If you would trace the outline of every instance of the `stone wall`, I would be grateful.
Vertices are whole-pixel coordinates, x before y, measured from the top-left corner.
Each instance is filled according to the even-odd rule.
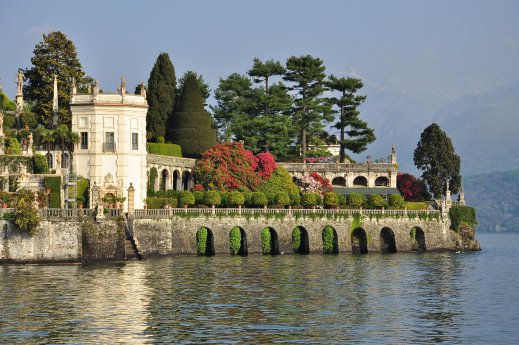
[[[91,220],[84,222],[76,220],[54,219],[44,219],[40,224],[34,237],[21,231],[10,221],[0,220],[0,263],[11,262],[17,263],[46,262],[76,262],[98,260],[112,260],[124,258],[124,228],[114,220],[107,220],[97,224]]]
[[[161,255],[196,255],[196,233],[199,228],[206,227],[211,230],[214,238],[214,247],[216,255],[221,254],[230,254],[229,233],[234,226],[240,226],[245,232],[249,254],[261,254],[261,232],[267,226],[273,228],[277,233],[280,252],[292,253],[292,230],[297,226],[303,226],[308,234],[310,253],[323,253],[322,231],[327,226],[333,227],[337,234],[339,252],[352,252],[352,235],[354,221],[352,217],[337,219],[323,217],[322,219],[308,217],[304,218],[296,218],[292,216],[266,218],[262,215],[256,218],[252,217],[236,216],[232,217],[204,216],[189,218],[183,218],[174,214],[170,219],[134,219],[133,224],[133,235],[141,255],[145,257]],[[388,217],[376,219],[375,217],[363,216],[360,227],[366,232],[368,252],[379,252],[384,243],[381,237],[382,228],[390,228],[394,234],[397,251],[401,252],[411,251],[415,241],[411,236],[411,230],[415,227],[422,229],[424,233],[427,250],[454,250],[453,232],[449,229],[449,224],[441,220],[426,220]]]

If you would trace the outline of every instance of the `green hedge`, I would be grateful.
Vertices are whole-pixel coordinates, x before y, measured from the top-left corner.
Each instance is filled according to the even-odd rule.
[[[458,231],[460,227],[463,223],[467,224],[473,228],[477,223],[476,215],[476,211],[473,207],[465,206],[453,206],[449,211],[449,215],[451,222],[451,228],[456,231]]]
[[[49,188],[50,189],[49,200],[49,208],[61,208],[61,177],[57,176],[46,176],[44,179],[45,188]]]
[[[153,197],[149,197],[147,198],[146,199],[146,203],[149,209],[158,209],[163,208],[164,203],[165,204],[170,204],[171,207],[174,208],[178,206],[178,202],[177,198],[163,198]]]
[[[77,183],[77,194],[78,204],[81,202],[83,206],[87,207],[89,200],[89,180],[82,177],[79,177]]]
[[[426,210],[427,208],[427,203],[423,202],[406,202],[405,204],[405,208],[408,210]]]
[[[297,227],[293,229],[292,234],[292,247],[294,252],[296,253],[299,251],[301,244],[301,229],[298,227]]]
[[[272,251],[271,244],[271,234],[270,229],[271,228],[267,227],[262,230],[261,236],[261,240],[262,254],[267,255],[271,254],[271,249]]]
[[[217,191],[211,190],[204,193],[204,203],[208,206],[217,206],[221,204],[221,197],[219,192]]]
[[[181,191],[178,196],[178,205],[182,207],[186,206],[190,206],[195,204],[195,197],[192,192],[188,191]]]
[[[334,252],[333,244],[334,240],[334,229],[330,226],[326,226],[323,231],[322,233],[323,247],[323,253],[326,254],[333,254]]]
[[[230,234],[230,247],[231,255],[238,255],[241,245],[241,239],[242,241],[241,234],[241,229],[237,226],[236,226],[231,229]]]
[[[182,151],[181,146],[176,144],[156,143],[147,143],[147,150],[149,154],[163,155],[164,156],[182,157]]]
[[[196,236],[197,242],[197,255],[200,256],[206,255],[207,241],[208,230],[204,227],[198,229]]]
[[[47,158],[44,156],[39,154],[35,154],[33,157],[33,169],[35,174],[45,174],[49,172],[49,168]]]

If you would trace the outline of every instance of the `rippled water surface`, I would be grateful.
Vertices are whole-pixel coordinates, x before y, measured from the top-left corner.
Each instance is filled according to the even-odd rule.
[[[195,257],[181,257],[89,265],[0,265],[0,344],[72,344],[247,343],[358,344],[375,343],[394,344],[455,343],[474,344],[516,344],[519,337],[519,235],[479,235],[484,251],[478,253],[372,254],[357,256],[345,254],[334,256],[313,255],[303,256],[297,255],[199,258]]]

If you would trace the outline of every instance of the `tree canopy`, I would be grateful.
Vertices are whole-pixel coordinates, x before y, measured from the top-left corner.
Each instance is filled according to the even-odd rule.
[[[339,78],[331,74],[326,84],[331,90],[339,92],[340,97],[333,97],[329,99],[339,108],[339,120],[332,126],[340,130],[340,136],[339,140],[340,146],[340,163],[344,162],[346,156],[345,149],[355,153],[360,153],[366,150],[368,144],[375,140],[374,130],[368,127],[367,123],[363,121],[359,118],[360,113],[358,107],[365,101],[366,96],[356,95],[357,91],[363,87],[363,83],[360,79],[352,78]],[[347,134],[348,138],[344,135]]]
[[[422,177],[427,183],[429,191],[436,198],[438,198],[446,193],[447,183],[451,192],[458,193],[461,184],[460,167],[460,157],[456,154],[450,138],[446,134],[435,122],[429,126],[421,133],[421,137],[414,152],[414,163],[417,168],[423,171]]]
[[[176,83],[175,69],[167,53],[161,53],[158,57],[153,67],[148,80],[147,102],[149,106],[146,119],[147,125],[148,137],[153,139],[166,136],[166,127],[168,120],[172,113],[175,105]]]
[[[35,46],[34,55],[31,59],[33,67],[24,70],[27,85],[24,89],[24,96],[26,100],[35,102],[34,111],[38,116],[38,122],[49,128],[52,126],[53,113],[53,91],[54,75],[56,75],[58,84],[59,116],[58,120],[60,124],[66,124],[70,126],[71,122],[71,114],[69,106],[71,95],[71,86],[73,77],[79,87],[87,82],[73,42],[67,38],[65,34],[59,31],[55,31],[48,34],[43,34],[43,40]]]
[[[209,112],[204,109],[204,100],[199,81],[197,79],[196,74],[190,74],[187,77],[180,96],[176,110],[172,115],[170,120],[171,126],[169,130],[169,137],[172,143],[182,146],[182,152],[185,156],[192,157],[198,157],[205,151],[216,144],[216,130],[213,124],[213,120]]]
[[[325,90],[324,79],[326,76],[324,72],[325,68],[321,59],[313,57],[309,55],[299,57],[291,56],[286,63],[286,71],[282,79],[292,83],[289,89],[296,92],[294,96],[294,104],[290,112],[292,119],[292,123],[299,134],[299,141],[302,161],[305,162],[308,143],[308,138],[322,132],[325,121],[331,121],[333,118],[331,111],[331,107],[327,100],[322,96]]]

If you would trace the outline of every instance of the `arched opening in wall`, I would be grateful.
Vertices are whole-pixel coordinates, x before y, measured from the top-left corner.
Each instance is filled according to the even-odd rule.
[[[356,186],[362,186],[366,187],[368,186],[368,182],[366,177],[362,176],[357,176],[353,181],[353,185]]]
[[[389,187],[389,179],[387,177],[383,176],[379,177],[378,176],[375,180],[375,186],[378,186]]]
[[[336,231],[333,227],[329,226],[327,226],[322,230],[323,252],[325,254],[337,254],[339,253],[338,242],[338,237]]]
[[[169,173],[167,169],[163,169],[161,173],[160,187],[160,190],[166,190],[168,186]]]
[[[53,169],[54,165],[53,167],[53,155],[51,153],[47,153],[46,156],[48,164],[49,169]]]
[[[182,182],[183,186],[183,190],[188,190],[189,188],[189,182],[191,178],[191,173],[188,171],[184,171],[183,174]]]
[[[346,179],[343,177],[335,177],[332,181],[332,185],[341,186],[345,187],[346,185]]]
[[[303,254],[308,254],[309,252],[309,241],[308,234],[307,230],[303,227],[302,226],[298,226],[293,229],[292,234],[292,246],[294,253]]]
[[[395,253],[397,252],[394,232],[390,228],[386,227],[383,227],[380,233],[380,251],[383,253]]]
[[[203,227],[198,229],[196,234],[197,256],[215,256],[214,239],[213,234],[211,230],[207,227]]]
[[[367,242],[367,236],[365,230],[362,228],[355,228],[351,235],[352,253],[355,254],[366,254],[368,253]]]
[[[63,153],[62,155],[61,168],[68,168],[69,164],[69,157],[68,153]]]
[[[180,177],[179,171],[175,170],[173,173],[173,190],[178,190],[178,185]]]
[[[413,227],[411,230],[410,235],[412,243],[411,246],[411,250],[420,253],[426,251],[426,244],[424,231],[421,228],[417,227]]]
[[[247,238],[246,233],[243,228],[238,226],[234,226],[231,230],[229,234],[230,245],[230,249],[231,255],[235,255],[246,256],[248,255]]]
[[[261,238],[261,246],[263,255],[279,255],[279,248],[278,237],[277,233],[273,228],[269,227],[265,227],[262,231]]]

